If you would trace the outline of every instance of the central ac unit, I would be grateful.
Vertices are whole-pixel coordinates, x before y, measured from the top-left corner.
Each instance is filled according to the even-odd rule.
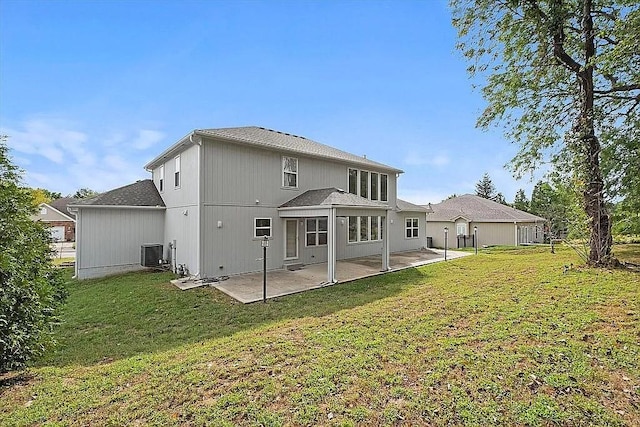
[[[147,267],[158,267],[162,259],[163,251],[163,245],[159,244],[142,244],[141,247],[141,265]]]

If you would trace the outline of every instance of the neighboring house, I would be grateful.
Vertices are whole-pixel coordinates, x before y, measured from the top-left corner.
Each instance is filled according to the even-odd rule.
[[[50,228],[52,238],[56,241],[75,241],[75,233],[76,225],[75,214],[67,210],[68,205],[76,202],[77,200],[73,198],[60,198],[47,203],[40,203],[38,210],[34,216],[34,220],[46,223]]]
[[[80,202],[71,207],[77,212],[78,230],[76,273],[80,279],[139,268],[141,245],[158,243],[163,245],[164,259],[186,268],[192,276],[207,278],[258,271],[262,269],[262,244],[265,237],[269,240],[267,268],[271,270],[299,264],[327,263],[327,281],[336,282],[335,260],[381,254],[381,270],[388,269],[389,252],[420,249],[425,246],[425,208],[396,199],[397,178],[401,170],[321,144],[303,137],[258,127],[194,130],[144,166],[153,177]]]
[[[535,215],[474,195],[467,194],[450,198],[440,203],[429,206],[427,216],[427,237],[432,239],[433,247],[445,247],[444,227],[448,229],[447,247],[452,248],[469,247],[473,246],[474,227],[477,227],[478,245],[517,245],[543,242],[546,220]]]

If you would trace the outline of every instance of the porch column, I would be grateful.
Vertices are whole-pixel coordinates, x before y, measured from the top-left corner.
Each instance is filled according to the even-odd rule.
[[[327,261],[327,283],[336,283],[336,251],[335,244],[336,240],[335,236],[336,230],[336,209],[332,207],[329,211],[327,225],[327,254],[328,252]]]
[[[518,236],[518,227],[517,222],[514,222],[515,238],[515,246],[517,246],[519,245]]]
[[[389,220],[388,211],[385,212],[384,223],[382,229],[382,271],[387,271],[390,269],[389,262],[390,253],[389,244]]]

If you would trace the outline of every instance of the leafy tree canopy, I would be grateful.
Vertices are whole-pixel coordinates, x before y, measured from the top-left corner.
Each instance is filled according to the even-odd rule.
[[[32,196],[34,200],[34,204],[37,206],[43,203],[48,203],[52,201],[62,197],[61,193],[57,192],[53,192],[46,189],[40,188],[31,189]]]
[[[485,128],[495,124],[503,124],[508,138],[519,144],[520,150],[510,164],[517,177],[547,162],[574,183],[582,194],[582,208],[589,221],[590,243],[589,262],[596,265],[607,264],[610,258],[611,240],[611,226],[607,199],[611,199],[611,189],[616,188],[614,170],[625,176],[633,172],[632,159],[618,155],[631,150],[637,152],[637,146],[619,148],[638,140],[637,135],[640,124],[640,3],[635,0],[606,1],[602,0],[452,0],[454,22],[459,34],[459,47],[470,63],[470,75],[486,80],[482,93],[489,104],[478,120],[478,125]],[[621,165],[606,161],[607,157],[619,159]],[[624,178],[618,178],[622,186],[628,185]]]
[[[51,262],[50,233],[38,222],[32,221],[31,216],[36,210],[31,190],[20,186],[20,171],[10,162],[5,136],[0,141],[0,338],[0,373],[22,368],[31,360],[44,352],[53,342],[51,335],[53,328],[57,321],[56,311],[66,295],[59,271],[53,268]]]

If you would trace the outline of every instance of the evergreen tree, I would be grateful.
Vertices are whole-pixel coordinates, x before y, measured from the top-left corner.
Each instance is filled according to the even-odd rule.
[[[488,173],[485,173],[480,181],[476,182],[476,195],[487,199],[494,200],[496,197],[496,189]]]
[[[525,212],[529,212],[530,207],[530,203],[523,189],[519,189],[516,194],[515,197],[513,206],[514,208]]]

